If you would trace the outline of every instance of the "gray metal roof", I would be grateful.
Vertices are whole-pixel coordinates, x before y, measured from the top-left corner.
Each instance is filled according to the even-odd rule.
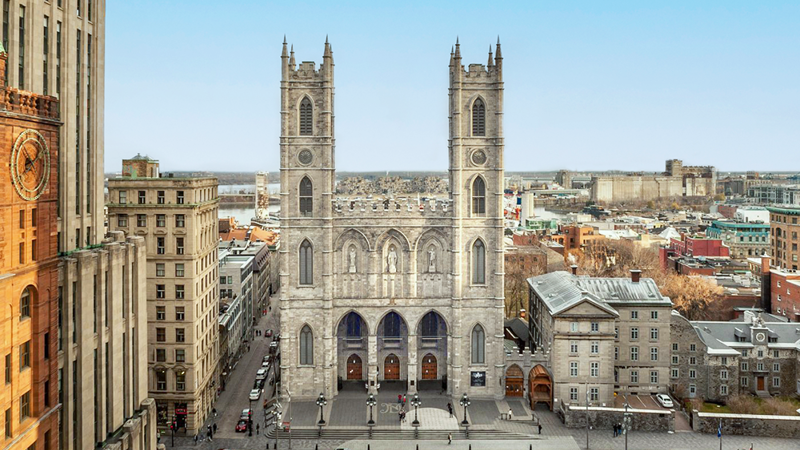
[[[780,322],[763,320],[759,321],[755,320],[756,314],[748,311],[744,315],[745,319],[727,322],[705,321],[692,321],[691,323],[702,337],[711,348],[721,349],[726,348],[748,348],[754,346],[751,337],[753,328],[765,329],[768,336],[777,341],[767,343],[768,348],[795,348],[800,349],[800,323]],[[737,341],[738,336],[744,338],[744,342]]]
[[[623,305],[628,303],[637,304],[650,304],[662,306],[671,306],[672,303],[669,298],[662,295],[653,279],[647,278],[641,278],[638,282],[634,282],[629,278],[595,278],[584,276],[575,276],[574,281],[582,290],[587,291],[601,298],[608,303],[612,305],[618,304]]]
[[[580,289],[575,280],[577,277],[568,272],[558,271],[534,277],[528,278],[528,284],[537,294],[548,308],[551,315],[555,315],[568,309],[584,301],[588,301],[609,312],[610,314],[618,316],[618,312],[609,305],[603,301],[603,299],[587,291]]]

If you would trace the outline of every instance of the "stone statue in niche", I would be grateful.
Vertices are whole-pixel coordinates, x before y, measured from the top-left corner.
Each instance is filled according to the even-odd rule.
[[[434,246],[430,246],[428,252],[428,272],[431,273],[435,273],[436,271],[436,253],[435,248]]]
[[[398,259],[395,247],[391,245],[389,251],[387,258],[388,266],[388,273],[396,273],[397,269],[397,259]]]
[[[349,267],[348,272],[351,273],[355,273],[357,272],[356,261],[356,250],[354,246],[349,247]]]

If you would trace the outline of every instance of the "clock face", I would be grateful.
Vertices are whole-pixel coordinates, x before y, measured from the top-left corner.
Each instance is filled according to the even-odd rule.
[[[44,193],[49,179],[50,169],[50,155],[46,140],[39,132],[29,129],[20,134],[16,140],[12,151],[11,166],[11,178],[17,192],[24,200],[36,200]]]
[[[487,158],[486,154],[481,150],[476,150],[472,155],[472,163],[479,166],[482,165],[486,162]]]
[[[303,165],[309,165],[313,160],[313,154],[310,150],[306,149],[304,149],[299,152],[298,157],[299,162]]]
[[[756,338],[759,341],[763,341],[765,338],[765,334],[763,333],[757,333]]]

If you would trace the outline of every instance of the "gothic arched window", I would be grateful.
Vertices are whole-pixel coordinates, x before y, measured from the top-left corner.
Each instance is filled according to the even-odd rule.
[[[421,329],[421,335],[424,337],[431,337],[438,336],[438,318],[437,314],[432,311],[424,316],[422,320]]]
[[[360,338],[362,335],[361,330],[362,322],[361,318],[358,314],[351,312],[346,319],[346,336],[349,338]]]
[[[481,325],[477,325],[472,329],[471,350],[471,362],[474,364],[485,364],[485,332]]]
[[[305,97],[301,102],[300,106],[299,117],[299,134],[303,136],[309,136],[313,134],[313,107],[312,103],[308,97]]]
[[[309,285],[313,284],[313,248],[311,244],[308,240],[304,240],[301,245],[299,251],[299,284],[304,285]]]
[[[308,216],[312,214],[313,210],[313,185],[311,181],[308,177],[304,177],[301,181],[299,187],[299,208],[301,216]]]
[[[485,106],[482,100],[480,98],[475,100],[473,104],[472,113],[472,136],[485,136]]]
[[[390,312],[384,319],[384,324],[383,333],[384,337],[400,337],[400,318],[398,314],[394,312]]]
[[[28,286],[23,291],[20,298],[20,319],[24,319],[30,317],[31,313],[31,305],[33,298],[32,287]]]
[[[473,245],[472,250],[472,284],[485,284],[485,246],[482,240],[477,239]]]
[[[486,210],[486,189],[485,182],[482,177],[478,176],[473,183],[472,188],[472,214],[485,214]]]
[[[302,329],[300,333],[300,365],[313,365],[313,335],[311,330],[309,326],[305,325]]]

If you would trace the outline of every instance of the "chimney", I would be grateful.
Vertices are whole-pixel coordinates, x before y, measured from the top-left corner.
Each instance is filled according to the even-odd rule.
[[[637,269],[633,269],[631,270],[630,271],[631,277],[631,281],[634,283],[638,283],[640,280],[642,271]]]
[[[574,264],[570,266],[571,272],[573,275],[577,275],[578,265]]]
[[[771,299],[772,299],[771,290],[770,255],[764,254],[761,258],[761,308],[768,313],[772,313],[772,306]]]
[[[770,256],[769,256],[765,254],[761,256],[761,273],[762,275],[767,274],[769,274],[770,268]]]

